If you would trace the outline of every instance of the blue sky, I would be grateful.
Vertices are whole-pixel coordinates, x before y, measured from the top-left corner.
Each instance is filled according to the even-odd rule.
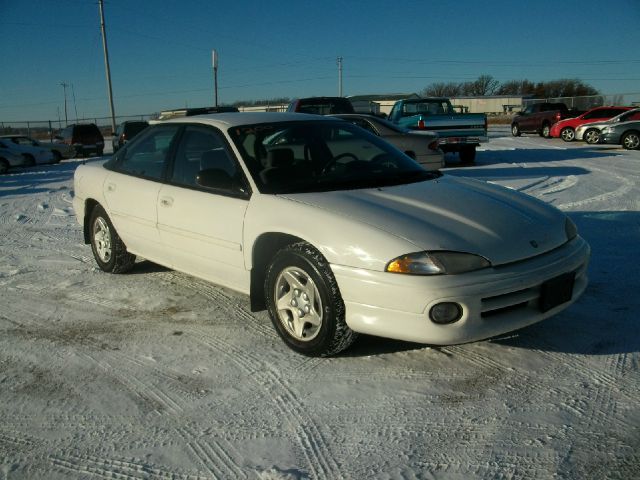
[[[579,1],[455,0],[447,1],[273,0],[105,0],[105,13],[116,115],[148,114],[162,109],[213,104],[213,74],[210,51],[215,48],[219,54],[219,102],[338,94],[337,56],[343,57],[343,95],[418,92],[433,82],[468,81],[486,73],[501,81],[527,79],[534,82],[562,78],[579,78],[605,93],[640,92],[640,0]],[[3,63],[0,78],[0,121],[57,119],[64,102],[62,82],[67,83],[69,117],[100,117],[109,115],[97,0],[0,0],[0,57]]]

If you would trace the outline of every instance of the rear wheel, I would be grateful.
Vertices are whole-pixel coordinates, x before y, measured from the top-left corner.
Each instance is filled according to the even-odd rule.
[[[561,130],[560,135],[562,139],[566,142],[570,142],[574,140],[575,138],[575,131],[574,129],[570,127],[566,127]]]
[[[540,135],[545,138],[549,138],[550,136],[550,125],[547,123],[544,123],[540,132]]]
[[[53,151],[52,151],[54,158],[54,163],[58,163],[62,160],[62,156],[60,152],[55,150]]]
[[[8,171],[10,166],[7,160],[3,158],[0,158],[0,174],[4,174]]]
[[[23,154],[23,156],[25,159],[25,166],[34,166],[35,164],[35,159],[32,155],[28,154]]]
[[[583,138],[587,144],[595,144],[599,143],[600,137],[600,133],[598,129],[592,128],[593,129],[588,129],[584,134]]]
[[[358,335],[348,327],[345,320],[345,307],[335,278],[328,263],[322,254],[307,242],[301,242],[286,247],[277,253],[267,271],[265,283],[265,299],[272,322],[279,335],[291,349],[308,356],[328,356],[336,354],[350,346]]]
[[[511,129],[512,136],[516,137],[521,135],[521,132],[517,123],[513,123],[515,124],[512,124]]]
[[[475,160],[476,154],[476,147],[472,146],[473,147],[464,147],[460,150],[459,154],[460,160],[462,163],[469,164],[473,164]]]
[[[621,143],[624,148],[630,150],[635,150],[640,149],[640,132],[635,131],[631,131],[624,134],[621,139]]]
[[[129,253],[103,208],[98,205],[92,211],[90,222],[90,239],[93,253],[98,265],[103,271],[113,273],[124,273],[128,271],[133,267],[135,260],[135,255]]]

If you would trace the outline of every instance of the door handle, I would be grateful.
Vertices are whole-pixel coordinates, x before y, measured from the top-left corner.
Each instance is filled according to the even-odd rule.
[[[160,204],[163,206],[167,207],[171,207],[173,204],[173,198],[169,197],[162,197],[160,200]]]

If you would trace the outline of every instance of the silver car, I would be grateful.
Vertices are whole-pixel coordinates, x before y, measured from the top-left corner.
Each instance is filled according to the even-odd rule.
[[[576,128],[575,133],[575,139],[579,141],[582,140],[589,144],[596,144],[600,142],[600,137],[601,129],[606,126],[623,122],[640,120],[640,108],[635,109],[624,112],[608,120],[600,122],[596,122],[582,125]]]
[[[71,146],[63,144],[46,142],[42,142],[24,135],[2,135],[0,139],[6,140],[22,146],[39,148],[51,151],[53,155],[52,161],[56,163],[60,162],[63,158],[72,158],[74,155],[74,150]]]
[[[623,122],[606,126],[601,129],[601,143],[614,144],[622,145],[624,149],[633,150],[640,150],[640,120],[635,121]]]
[[[364,114],[336,114],[335,117],[342,119],[359,126],[380,137],[408,155],[415,160],[427,170],[437,170],[444,167],[444,153],[439,147],[437,134],[429,131],[414,131],[401,128],[394,124],[384,119],[372,115]]]
[[[24,166],[28,164],[27,160],[24,156],[17,153],[11,150],[0,140],[0,174],[4,174],[8,171],[10,167],[20,166]]]

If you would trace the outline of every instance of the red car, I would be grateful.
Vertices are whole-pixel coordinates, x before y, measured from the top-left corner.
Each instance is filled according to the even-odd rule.
[[[561,120],[552,125],[550,132],[550,136],[555,138],[559,137],[568,142],[573,141],[575,137],[575,129],[584,124],[607,120],[633,108],[627,107],[607,106],[609,107],[597,107],[590,110],[577,117]]]

